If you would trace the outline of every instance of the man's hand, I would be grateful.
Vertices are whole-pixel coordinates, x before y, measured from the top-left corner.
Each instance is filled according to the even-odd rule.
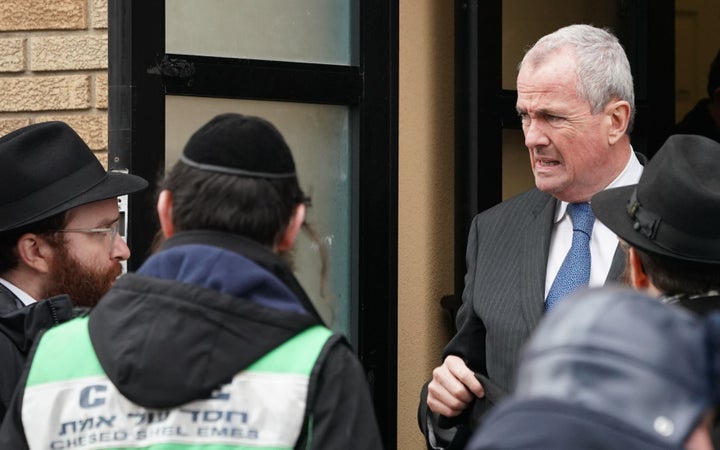
[[[454,417],[462,413],[475,397],[483,398],[485,394],[482,384],[477,379],[473,371],[468,368],[462,359],[456,356],[451,355],[446,357],[442,365],[433,369],[433,378],[428,387],[427,403],[430,410],[447,417]]]

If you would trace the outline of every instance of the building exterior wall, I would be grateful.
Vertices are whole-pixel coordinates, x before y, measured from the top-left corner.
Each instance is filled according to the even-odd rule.
[[[96,153],[101,162],[107,167],[108,56],[107,35],[107,0],[1,0],[0,5],[0,136],[28,124],[60,119],[71,125]]]
[[[454,2],[430,0],[399,0],[398,174],[398,334],[397,449],[425,449],[416,416],[420,390],[424,382],[430,378],[432,369],[440,363],[442,349],[450,337],[450,322],[440,303],[442,297],[454,292],[454,235]]]

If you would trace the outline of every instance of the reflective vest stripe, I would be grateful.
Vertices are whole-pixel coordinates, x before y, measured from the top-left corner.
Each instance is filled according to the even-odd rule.
[[[103,375],[104,372],[96,356],[88,335],[87,326],[88,317],[83,317],[56,326],[46,332],[38,345],[26,385],[29,386],[87,376],[98,375]],[[67,361],[72,363],[58,365],[58,361]]]
[[[304,419],[309,379],[320,353],[332,332],[321,326],[312,327],[289,340],[237,375],[208,399],[199,400],[169,410],[151,410],[136,405],[120,394],[104,373],[93,350],[88,331],[88,318],[80,318],[58,326],[44,334],[33,359],[23,400],[22,416],[29,447],[55,450],[78,449],[86,450],[112,448],[167,450],[174,449],[292,449],[299,436]]]

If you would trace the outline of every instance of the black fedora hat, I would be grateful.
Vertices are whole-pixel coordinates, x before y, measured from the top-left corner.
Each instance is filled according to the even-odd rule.
[[[647,164],[637,185],[608,189],[593,196],[591,204],[595,216],[622,239],[634,247],[655,254],[687,261],[720,264],[720,143],[702,136],[690,135],[674,135],[669,137],[653,158]]]
[[[138,191],[148,186],[147,181],[135,175],[106,171],[86,144],[70,126],[58,120],[30,125],[14,131],[0,138],[0,231],[9,230],[33,223],[81,205]]]

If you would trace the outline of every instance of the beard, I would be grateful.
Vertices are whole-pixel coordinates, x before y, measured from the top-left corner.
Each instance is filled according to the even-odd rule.
[[[114,265],[104,269],[86,266],[70,255],[65,245],[59,245],[56,249],[56,256],[43,299],[58,295],[65,294],[69,296],[75,306],[86,307],[92,307],[96,305],[104,294],[108,291],[116,279],[122,272],[122,265],[116,261]]]

